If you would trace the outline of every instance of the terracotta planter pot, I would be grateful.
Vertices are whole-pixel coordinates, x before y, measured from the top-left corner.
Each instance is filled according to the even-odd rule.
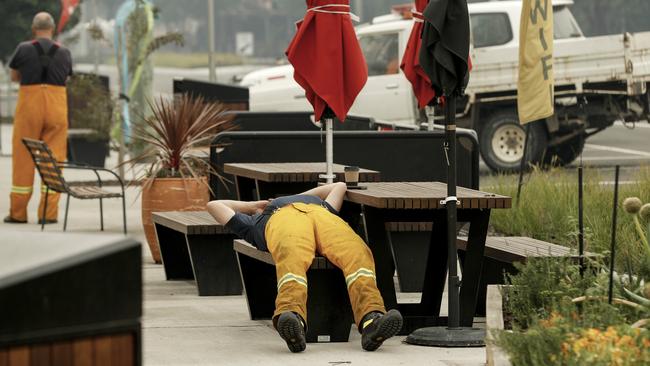
[[[206,205],[209,200],[209,190],[207,184],[207,177],[200,180],[177,178],[157,178],[152,185],[147,188],[143,186],[142,197],[142,220],[147,241],[155,263],[161,263],[161,259],[160,252],[152,219],[152,212],[179,211],[200,211],[206,209]]]

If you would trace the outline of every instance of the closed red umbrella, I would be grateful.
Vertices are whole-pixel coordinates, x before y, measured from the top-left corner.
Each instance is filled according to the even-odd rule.
[[[420,51],[422,44],[422,32],[424,19],[422,13],[430,0],[415,0],[415,9],[412,13],[415,22],[413,26],[409,40],[402,59],[401,67],[407,79],[411,82],[415,96],[418,102],[419,109],[423,109],[432,102],[436,95],[431,83],[431,80],[422,67],[419,59]]]
[[[340,121],[344,121],[354,101],[366,82],[368,75],[366,62],[358,42],[352,23],[353,16],[350,12],[349,0],[306,0],[308,9],[303,20],[297,24],[297,31],[286,52],[289,62],[294,66],[294,78],[305,90],[307,99],[313,106],[316,120],[320,121],[324,116],[327,126],[327,160],[328,166],[327,179],[331,182],[333,175],[331,170],[332,160],[332,138],[331,129],[332,119],[335,115]]]

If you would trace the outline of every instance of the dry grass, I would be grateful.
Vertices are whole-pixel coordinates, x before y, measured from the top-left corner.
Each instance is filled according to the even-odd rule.
[[[522,191],[520,202],[513,202],[513,208],[509,210],[495,210],[492,215],[491,223],[497,232],[510,236],[527,236],[577,249],[578,215],[578,185],[575,171],[569,171],[558,169],[549,171],[534,170],[530,175]],[[585,173],[584,198],[584,214],[586,251],[605,253],[609,251],[611,238],[611,225],[614,187],[610,184],[601,184],[603,178],[598,171],[586,169]],[[641,167],[633,176],[634,183],[619,186],[619,206],[617,224],[617,248],[622,255],[618,256],[618,265],[628,260],[634,265],[638,265],[644,252],[643,245],[634,227],[632,217],[623,211],[621,204],[626,197],[638,197],[645,203],[650,202],[650,167]],[[501,176],[496,178],[492,185],[483,189],[515,198],[517,189],[517,176]]]

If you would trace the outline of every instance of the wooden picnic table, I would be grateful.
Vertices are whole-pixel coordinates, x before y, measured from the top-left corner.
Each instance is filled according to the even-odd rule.
[[[271,198],[283,195],[294,194],[310,189],[320,180],[319,175],[326,173],[326,163],[321,162],[301,163],[230,163],[224,164],[224,172],[234,175],[238,199],[247,201]],[[361,168],[359,174],[359,182],[380,182],[380,172]],[[337,181],[344,181],[344,165],[334,164],[333,169]]]
[[[364,214],[369,244],[375,258],[377,282],[387,308],[399,308],[405,319],[403,335],[423,326],[445,325],[446,319],[439,316],[441,301],[446,280],[447,266],[447,213],[443,203],[447,195],[446,184],[438,182],[388,182],[384,183],[364,183],[368,190],[348,190],[346,200],[358,205]],[[471,326],[477,303],[485,244],[491,209],[506,209],[511,207],[511,198],[481,191],[458,187],[457,195],[459,202],[457,214],[458,223],[470,223],[466,257],[464,264],[460,297],[461,326]],[[386,230],[386,223],[432,222],[432,229],[421,301],[415,304],[398,304],[393,279],[395,269],[394,260]]]

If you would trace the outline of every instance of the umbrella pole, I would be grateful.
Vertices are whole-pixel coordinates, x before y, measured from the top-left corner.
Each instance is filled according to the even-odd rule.
[[[460,282],[457,271],[457,247],[456,243],[457,235],[456,229],[457,225],[456,168],[456,126],[455,122],[456,104],[455,96],[446,97],[445,110],[445,156],[448,165],[447,188],[447,197],[444,202],[447,210],[448,270],[448,321],[446,326],[422,328],[415,331],[406,338],[407,343],[426,346],[451,347],[471,347],[484,346],[485,330],[460,326],[460,309],[459,298]]]
[[[333,118],[326,118],[326,166],[327,164],[326,171],[326,176],[325,176],[327,184],[333,183],[334,178],[333,169]]]
[[[455,110],[456,108],[455,97],[448,97],[445,110],[445,152],[448,166],[447,179],[447,197],[444,203],[447,211],[448,265],[448,327],[454,329],[460,326],[459,292],[460,286],[460,282],[457,271],[457,248],[456,240],[457,212],[456,183],[457,179],[456,164],[456,139]]]
[[[427,130],[429,131],[433,131],[434,129],[434,124],[435,108],[432,104],[425,106],[425,111],[427,118]]]

